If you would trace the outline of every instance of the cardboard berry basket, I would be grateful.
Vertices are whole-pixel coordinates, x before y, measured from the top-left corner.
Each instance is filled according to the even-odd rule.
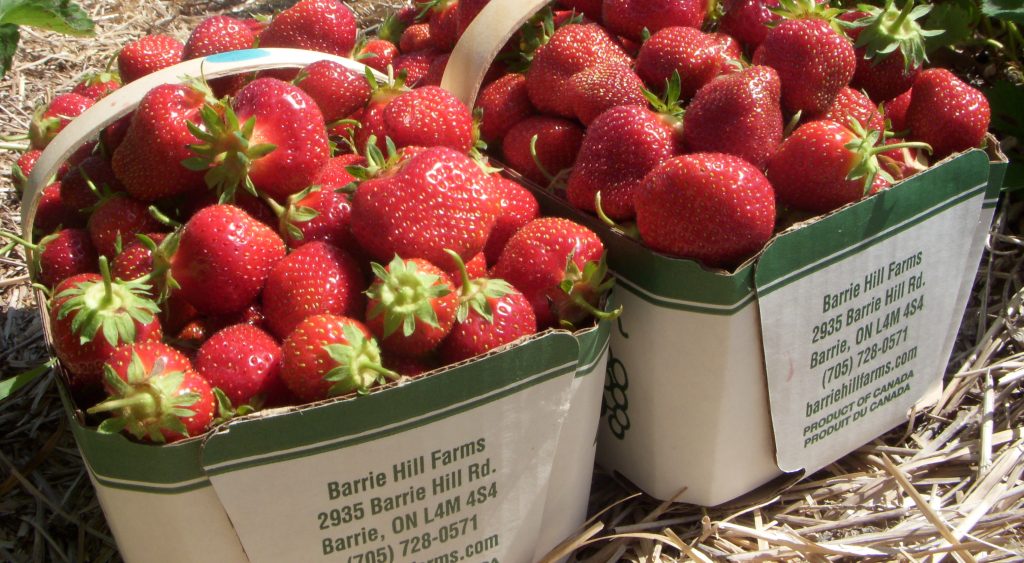
[[[656,498],[711,506],[724,503],[777,479],[783,482],[814,472],[907,420],[908,412],[923,399],[936,396],[973,282],[1002,181],[1006,158],[974,149],[952,157],[878,195],[787,230],[773,238],[764,250],[733,272],[710,270],[693,261],[660,255],[569,206],[562,198],[533,185],[545,204],[599,232],[609,249],[609,265],[617,279],[617,300],[625,309],[613,333],[598,447],[598,463],[622,475]],[[442,85],[472,105],[490,63],[516,29],[548,2],[541,0],[493,0],[479,15],[454,50]]]
[[[591,477],[610,326],[606,324],[574,333],[552,330],[489,354],[365,396],[324,401],[310,405],[264,411],[223,424],[203,436],[161,446],[136,443],[121,435],[104,435],[90,427],[62,384],[61,391],[76,441],[123,557],[128,561],[267,561],[311,561],[329,558],[351,561],[476,560],[514,562],[535,560],[554,547],[584,521]],[[298,67],[326,58],[362,71],[363,65],[321,53],[288,49],[255,49],[188,61],[133,82],[100,101],[57,136],[42,155],[31,176],[23,213],[24,233],[31,233],[37,200],[46,181],[73,150],[136,106],[150,88],[202,73],[208,78],[280,67]],[[41,306],[47,338],[51,335],[45,306]]]

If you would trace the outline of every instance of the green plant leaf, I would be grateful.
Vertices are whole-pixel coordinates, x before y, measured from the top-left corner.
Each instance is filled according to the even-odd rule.
[[[984,15],[1000,19],[1007,21],[1024,22],[1024,3],[1020,0],[981,0],[981,10]]]
[[[19,25],[25,25],[69,35],[87,36],[94,34],[94,23],[80,6],[67,0],[0,0],[0,23]]]
[[[923,24],[924,29],[944,31],[942,33],[925,39],[926,51],[931,52],[942,47],[954,45],[971,37],[980,19],[980,12],[974,0],[948,0],[940,3],[936,3]]]
[[[0,24],[0,79],[10,70],[20,37],[20,34],[17,26],[12,24]]]
[[[22,373],[8,379],[0,380],[0,401],[2,401],[40,376],[48,372],[55,363],[51,360]]]

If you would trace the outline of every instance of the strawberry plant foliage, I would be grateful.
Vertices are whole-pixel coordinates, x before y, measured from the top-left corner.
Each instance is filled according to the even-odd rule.
[[[88,36],[94,34],[94,23],[80,6],[67,0],[0,0],[0,77],[4,76],[10,68],[20,37],[19,26],[29,26],[64,34],[79,36]]]

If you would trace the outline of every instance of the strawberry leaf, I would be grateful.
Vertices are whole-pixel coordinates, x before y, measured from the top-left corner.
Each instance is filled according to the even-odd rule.
[[[13,58],[20,38],[20,34],[17,26],[12,24],[0,24],[0,77],[5,76],[9,70],[13,62]]]
[[[1024,5],[1018,0],[981,0],[981,10],[984,15],[1006,21],[1010,21],[1024,23]]]

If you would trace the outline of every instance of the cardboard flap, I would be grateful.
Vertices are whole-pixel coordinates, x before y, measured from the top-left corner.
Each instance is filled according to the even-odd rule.
[[[941,380],[952,343],[950,325],[958,325],[965,304],[960,289],[965,276],[973,278],[976,264],[967,263],[982,240],[975,236],[989,182],[989,160],[981,150],[973,150],[916,176],[880,194],[775,239],[758,262],[755,277],[760,307],[777,461],[783,471],[816,470],[904,421],[908,410],[929,387]]]

